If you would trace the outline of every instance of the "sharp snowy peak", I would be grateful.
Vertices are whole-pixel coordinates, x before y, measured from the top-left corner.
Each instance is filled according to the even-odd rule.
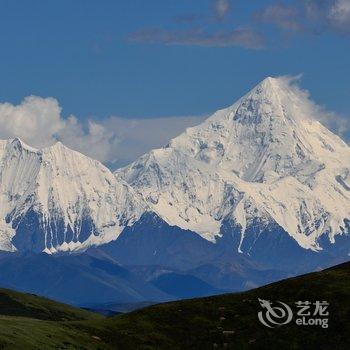
[[[90,246],[104,244],[116,239],[125,227],[137,223],[145,211],[153,211],[169,224],[198,233],[205,239],[234,246],[238,251],[252,256],[264,250],[268,257],[270,249],[280,249],[281,254],[288,254],[286,247],[300,247],[317,251],[336,247],[341,237],[343,253],[348,254],[350,223],[350,149],[343,141],[318,122],[318,111],[305,94],[282,79],[267,78],[233,105],[217,112],[200,125],[188,129],[163,148],[149,152],[130,165],[113,174],[100,163],[69,149],[60,143],[40,150],[29,147],[18,139],[0,141],[0,250],[46,252],[51,253],[86,249]]]
[[[281,78],[267,78],[232,106],[217,112],[200,125],[186,130],[183,134],[172,140],[165,148],[151,151],[129,166],[117,171],[118,175],[128,182],[164,220],[171,224],[200,233],[206,239],[214,241],[222,235],[223,222],[230,220],[235,224],[240,236],[238,250],[249,253],[258,237],[266,232],[267,228],[276,225],[303,247],[314,250],[321,250],[323,240],[333,243],[337,235],[348,234],[350,214],[350,149],[347,144],[317,121],[317,108],[310,102],[305,94]],[[252,232],[254,227],[254,239],[247,236],[247,232]]]
[[[145,209],[140,199],[126,183],[116,177],[105,167],[101,163],[69,149],[59,142],[50,147],[39,150],[29,147],[18,139],[0,141],[0,250],[12,251],[17,250],[25,250],[53,252],[83,249],[91,245],[105,243],[116,238],[125,226],[130,225],[138,219]]]

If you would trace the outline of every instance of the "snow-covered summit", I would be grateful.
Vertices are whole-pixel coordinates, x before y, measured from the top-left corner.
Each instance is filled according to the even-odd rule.
[[[286,236],[289,244],[318,252],[342,237],[349,241],[350,219],[350,147],[319,122],[321,111],[308,99],[307,94],[290,84],[283,78],[267,78],[231,106],[216,112],[202,124],[188,129],[163,148],[150,151],[128,166],[113,173],[100,163],[68,148],[59,142],[43,149],[32,148],[19,139],[0,140],[0,250],[15,251],[45,251],[49,253],[83,250],[91,246],[107,243],[118,238],[123,229],[136,223],[146,211],[152,211],[169,224],[195,232],[211,242],[227,242],[227,234],[240,253],[252,254],[263,247],[277,247]]]
[[[117,178],[104,166],[100,163],[66,147],[62,143],[58,142],[52,146],[38,150],[27,145],[19,138],[7,140],[0,140],[0,250],[44,250],[48,252],[65,251],[80,249],[95,244],[104,243],[116,238],[125,226],[130,225],[138,219],[145,209],[144,203],[125,182]]]
[[[330,132],[314,118],[312,107],[307,99],[300,91],[290,87],[284,79],[268,77],[231,107],[217,112],[201,125],[189,129],[183,134],[171,141],[170,146],[208,164],[214,165],[235,173],[241,178],[250,182],[262,181],[265,172],[273,171],[282,176],[294,175],[308,167],[314,167],[325,162],[340,162],[347,165],[349,158],[349,147],[338,137]]]
[[[164,219],[171,224],[200,233],[204,238],[214,241],[221,235],[220,230],[224,220],[231,219],[240,227],[240,248],[243,244],[247,230],[259,220],[262,235],[266,224],[274,223],[283,229],[303,247],[315,250],[322,249],[319,238],[325,234],[330,242],[334,242],[334,236],[346,232],[346,219],[350,219],[350,147],[317,120],[319,111],[308,99],[306,94],[288,83],[287,79],[268,77],[230,107],[218,111],[200,125],[187,129],[184,133],[172,140],[167,147],[152,151],[128,166],[116,172],[141,194],[150,206]]]

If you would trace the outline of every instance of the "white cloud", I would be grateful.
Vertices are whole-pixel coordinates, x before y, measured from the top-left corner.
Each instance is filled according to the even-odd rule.
[[[103,125],[89,119],[86,125],[79,122],[76,117],[70,115],[65,124],[65,128],[59,133],[59,139],[66,145],[71,148],[79,151],[88,156],[106,163],[110,161],[114,156],[115,146],[117,142],[116,136],[113,132],[109,130]]]
[[[127,119],[113,116],[104,121],[105,127],[116,135],[117,142],[114,148],[115,159],[111,160],[114,161],[116,166],[122,166],[127,164],[132,160],[152,149],[161,147],[167,144],[173,138],[177,136],[188,127],[194,126],[202,122],[208,116],[195,116],[173,117],[162,118],[142,119]]]
[[[57,100],[53,98],[45,98],[34,96],[28,96],[18,105],[14,105],[10,103],[0,103],[0,139],[19,137],[33,147],[40,148],[54,144],[57,140],[61,140],[66,145],[104,162],[109,160],[111,145],[114,141],[114,134],[107,130],[104,126],[93,121],[88,121],[86,126],[81,123],[73,116],[66,118],[61,117],[61,108]]]
[[[331,7],[329,12],[328,17],[331,23],[337,28],[345,32],[350,32],[350,0],[337,0]]]
[[[85,122],[79,121],[75,116],[63,117],[61,113],[61,108],[57,100],[53,98],[44,98],[32,96],[25,98],[18,106],[10,103],[0,103],[0,139],[19,137],[31,146],[38,148],[46,147],[60,140],[67,146],[93,158],[101,161],[114,168],[126,165],[151,149],[162,147],[187,128],[201,123],[208,116],[193,116],[171,117],[144,119],[138,118],[124,118],[116,116],[97,120],[91,118]],[[310,99],[308,91],[300,89],[298,82],[300,77],[284,77],[280,79],[301,97],[305,114],[318,119],[331,129],[341,134],[349,129],[349,122],[345,119],[317,105]]]
[[[44,98],[33,96],[25,98],[19,105],[15,105],[8,103],[0,103],[0,138],[20,137],[26,140],[34,146],[46,146],[52,143],[55,134],[64,128],[65,124],[60,115],[61,109],[57,101],[52,98]]]
[[[311,99],[309,91],[300,87],[300,81],[303,75],[298,75],[296,76],[284,76],[278,77],[280,82],[286,86],[284,87],[291,89],[299,98],[298,100],[302,103],[300,108],[303,112],[303,117],[306,117],[318,120],[329,129],[341,136],[345,137],[345,133],[349,130],[350,125],[349,120],[333,112],[329,111],[323,106],[318,105]]]
[[[345,36],[350,34],[350,0],[298,0],[284,1],[276,0],[272,2],[256,11],[253,15],[253,19],[257,22],[271,24],[275,25],[289,34],[313,34],[320,35],[329,32],[339,35]]]
[[[28,96],[17,106],[10,103],[0,103],[0,139],[19,137],[32,147],[41,148],[51,145],[60,140],[67,146],[93,158],[114,166],[127,164],[144,153],[154,148],[163,146],[172,138],[178,135],[187,127],[200,123],[205,117],[180,117],[145,119],[129,119],[117,117],[112,117],[99,120],[90,119],[86,122],[81,122],[74,116],[64,118],[61,114],[61,108],[57,100],[53,98],[45,98],[34,96]]]
[[[230,4],[229,0],[215,0],[214,7],[215,12],[218,19],[222,19],[229,13],[230,9]]]

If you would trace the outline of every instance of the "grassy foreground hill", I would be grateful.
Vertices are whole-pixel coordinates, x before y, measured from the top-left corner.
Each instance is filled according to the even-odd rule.
[[[80,331],[70,326],[73,321],[99,320],[102,316],[63,304],[30,294],[21,293],[6,289],[0,289],[0,349],[54,349],[77,348],[96,349],[87,335],[80,334]]]
[[[126,314],[108,318],[102,318],[93,314],[33,296],[4,290],[0,290],[0,321],[0,349],[164,349],[319,349],[350,349],[350,263],[346,263],[330,269],[282,281],[243,293],[232,294],[160,304]],[[290,323],[274,328],[268,328],[259,322],[257,315],[262,309],[259,303],[258,298],[273,301],[281,301],[287,304],[293,309],[294,315]],[[328,328],[323,328],[319,325],[299,325],[295,324],[297,308],[294,303],[299,301],[327,301],[329,305]]]

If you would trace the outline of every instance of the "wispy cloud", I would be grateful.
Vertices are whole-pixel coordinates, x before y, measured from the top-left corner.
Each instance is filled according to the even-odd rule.
[[[214,3],[214,11],[217,18],[217,19],[221,20],[225,18],[228,14],[229,13],[231,8],[231,4],[229,0],[215,0]]]
[[[326,0],[322,1],[312,0],[308,0],[306,3],[306,14],[309,19],[313,20],[315,24],[317,24],[322,31],[331,31],[343,35],[350,35],[350,0]]]
[[[16,105],[9,103],[0,103],[0,139],[5,139],[19,137],[33,147],[40,148],[49,146],[58,141],[62,141],[67,146],[93,158],[115,167],[128,164],[142,154],[150,150],[167,144],[170,139],[178,135],[188,127],[198,124],[206,117],[202,116],[191,116],[163,118],[141,119],[137,118],[129,119],[114,116],[98,120],[91,118],[85,122],[81,122],[74,116],[63,117],[59,102],[54,98],[44,98],[36,96],[28,96],[20,104]]]
[[[300,84],[302,79],[302,74],[295,76],[288,75],[278,77],[280,83],[283,89],[288,89],[292,91],[298,97],[296,101],[299,105],[298,107],[301,112],[300,115],[301,118],[308,118],[317,120],[334,132],[342,137],[346,138],[346,134],[350,128],[350,120],[334,112],[330,111],[326,108],[318,104],[312,100],[310,93],[308,90],[302,88]]]
[[[195,46],[218,47],[240,46],[251,49],[260,49],[264,47],[265,41],[263,36],[258,32],[248,27],[239,27],[232,30],[226,30],[211,32],[207,32],[201,29],[179,30],[168,30],[160,28],[148,28],[142,29],[131,34],[128,38],[128,40],[135,42],[151,44],[159,43],[169,45],[190,45]]]
[[[311,34],[320,35],[326,32],[331,32],[335,34],[346,35],[350,34],[350,0],[307,0],[303,1],[295,0],[287,3],[282,1],[278,1],[263,8],[253,14],[253,19],[257,22],[274,25],[285,31],[301,32]]]
[[[263,34],[249,25],[239,25],[224,21],[228,16],[231,10],[231,0],[212,0],[211,5],[206,14],[194,13],[183,14],[175,16],[174,20],[179,25],[188,25],[183,28],[179,26],[175,29],[168,29],[164,27],[152,27],[142,28],[128,35],[127,40],[131,42],[150,44],[179,45],[211,47],[232,47],[237,46],[249,49],[262,49],[265,45],[265,38]]]
[[[300,15],[299,10],[296,6],[283,4],[285,3],[278,2],[278,3],[268,6],[254,13],[253,17],[255,21],[263,23],[268,23],[273,24],[284,30],[300,31],[303,29],[303,25],[300,21]]]
[[[9,103],[0,103],[0,139],[19,137],[32,146],[39,148],[48,146],[59,140],[69,147],[101,161],[115,168],[126,165],[150,150],[164,146],[173,138],[180,134],[187,128],[199,124],[208,117],[204,115],[198,116],[184,116],[157,118],[125,118],[113,116],[98,120],[91,118],[85,122],[81,122],[74,116],[63,117],[59,102],[54,98],[44,98],[30,95],[17,105]],[[337,133],[342,134],[349,130],[349,120],[348,120],[317,105],[310,99],[308,92],[299,87],[299,77],[280,77],[280,81],[299,95],[300,101],[304,101],[302,108],[305,116],[316,118]]]
[[[174,18],[176,25],[175,29],[161,26],[142,28],[130,34],[127,39],[132,42],[148,44],[181,45],[216,47],[224,47],[237,46],[249,49],[258,49],[265,48],[268,42],[280,41],[279,33],[289,37],[296,35],[321,35],[327,32],[344,36],[350,35],[350,0],[275,0],[251,13],[247,19],[237,22],[237,16],[231,16],[233,0],[212,0],[210,8],[204,13],[191,13],[178,15]],[[268,31],[268,26],[273,26],[275,31]],[[235,0],[234,4],[243,3],[243,0]]]
[[[129,163],[148,151],[155,148],[159,148],[166,145],[170,140],[183,132],[186,128],[197,125],[203,121],[208,117],[203,115],[197,116],[184,116],[144,119],[138,118],[129,119],[115,116],[108,118],[104,121],[104,126],[115,133],[118,142],[114,149],[114,158],[110,160],[114,167],[123,166]]]
[[[195,13],[197,12],[189,13],[185,13],[178,15],[174,17],[175,22],[179,23],[183,23],[190,24],[197,22],[202,21],[202,24],[215,21],[220,22],[226,18],[230,14],[232,7],[232,0],[211,0],[211,5],[206,13]]]

